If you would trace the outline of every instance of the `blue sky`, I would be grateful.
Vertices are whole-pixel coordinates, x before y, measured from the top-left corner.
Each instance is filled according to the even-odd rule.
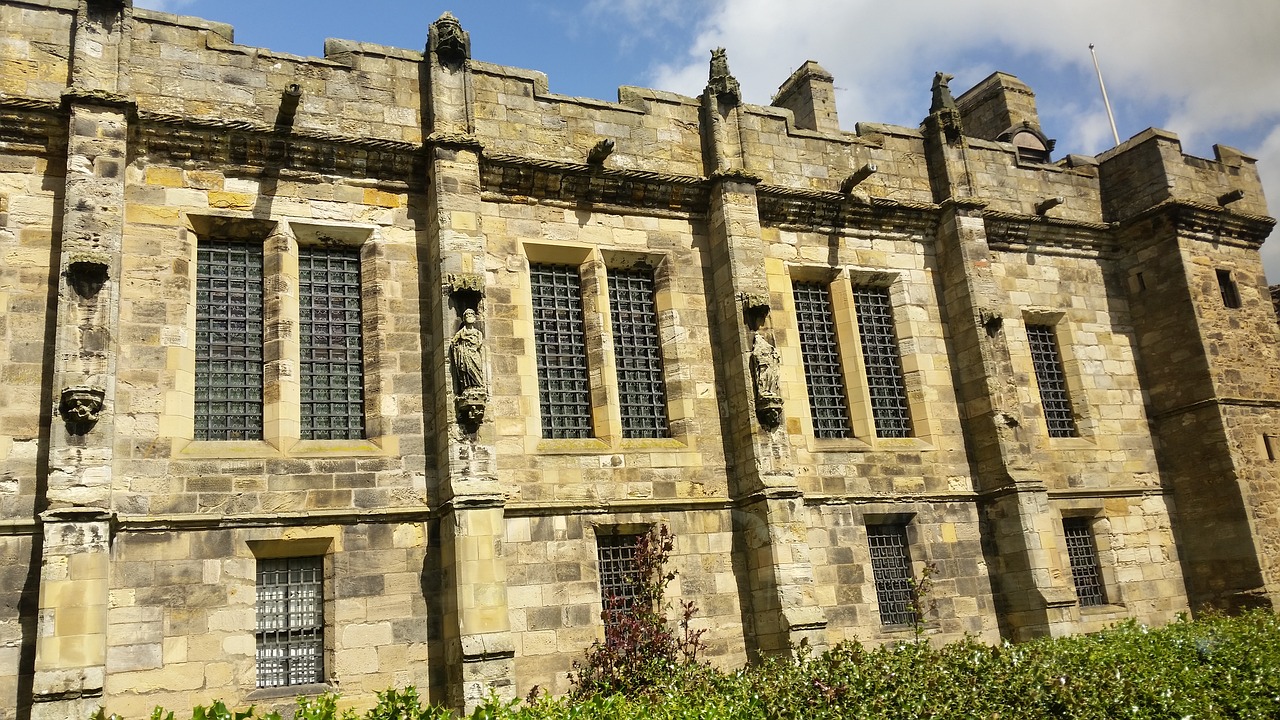
[[[1280,41],[1280,1],[1268,0],[898,0],[534,0],[527,2],[366,0],[135,0],[136,5],[231,23],[238,43],[302,55],[320,55],[327,36],[421,50],[430,21],[450,9],[471,34],[475,59],[545,71],[552,92],[615,100],[618,85],[637,85],[697,94],[705,83],[710,48],[724,46],[748,102],[767,103],[779,84],[806,59],[816,60],[834,75],[841,123],[848,130],[861,120],[916,126],[928,110],[931,75],[939,69],[955,75],[952,87],[958,94],[997,69],[1017,75],[1036,91],[1043,132],[1058,140],[1054,158],[1067,153],[1097,154],[1113,144],[1087,45],[1095,42],[1122,140],[1154,125],[1178,133],[1186,153],[1212,158],[1212,143],[1232,145],[1258,158],[1274,214],[1280,213]],[[1280,283],[1280,241],[1263,246],[1270,281]]]

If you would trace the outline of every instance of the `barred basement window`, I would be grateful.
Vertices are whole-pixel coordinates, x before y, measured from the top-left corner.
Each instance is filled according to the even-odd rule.
[[[306,439],[362,439],[365,434],[362,349],[360,263],[359,250],[354,248],[300,247],[299,252],[299,286],[301,359],[301,438]]]
[[[911,433],[911,421],[899,349],[894,328],[888,287],[854,287],[854,298],[864,364],[877,437],[896,438],[909,437]]]
[[[622,424],[622,437],[627,438],[659,438],[668,436],[668,424],[662,359],[654,294],[654,281],[651,273],[643,270],[608,271],[608,286]]]
[[[841,362],[836,341],[829,288],[820,283],[796,283],[793,290],[799,334],[815,436],[819,438],[851,438],[850,418]]]
[[[196,292],[196,319],[195,440],[260,440],[263,436],[263,250],[260,244],[214,240],[200,242],[197,249]]]
[[[905,524],[878,524],[867,526],[867,531],[873,575],[877,596],[880,619],[883,625],[901,625],[913,623],[916,616],[912,607],[911,587],[909,581],[912,577],[911,562]]]
[[[1073,437],[1078,435],[1062,362],[1053,327],[1049,325],[1029,325],[1027,331],[1031,354],[1047,425],[1050,437]]]
[[[589,438],[593,431],[590,392],[581,295],[581,283],[578,269],[574,266],[533,264],[530,269],[535,340],[542,429],[543,438]]]
[[[1080,606],[1095,606],[1107,604],[1104,588],[1101,581],[1100,570],[1090,518],[1064,518],[1063,525],[1071,571]]]
[[[302,558],[262,559],[257,560],[257,685],[261,688],[288,686],[324,682],[323,653],[323,556]]]
[[[637,534],[597,535],[598,565],[607,641],[611,636],[613,631],[634,606],[639,593],[640,580],[636,560],[637,546],[641,536]]]

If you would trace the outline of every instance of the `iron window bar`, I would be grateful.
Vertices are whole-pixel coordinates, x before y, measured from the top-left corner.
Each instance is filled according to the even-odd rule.
[[[899,348],[895,332],[888,287],[854,286],[855,307],[873,417],[877,436],[885,438],[902,438],[911,436],[912,426]]]
[[[867,525],[867,531],[873,576],[877,597],[880,618],[883,625],[904,625],[913,623],[916,619],[916,614],[912,606],[912,597],[910,581],[912,574],[906,527],[902,524]]]
[[[819,283],[795,283],[793,290],[801,348],[815,438],[847,438],[852,436],[847,397],[840,357],[836,339],[828,285]]]
[[[1105,589],[1102,583],[1099,562],[1090,518],[1064,518],[1063,525],[1072,577],[1079,603],[1082,607],[1103,605],[1107,604]]]
[[[260,244],[220,240],[200,241],[197,250],[196,290],[196,358],[194,432],[196,440],[260,440],[263,436],[263,250]]]
[[[337,247],[301,247],[299,251],[301,434],[302,439],[358,439],[365,437],[365,425],[362,347],[360,260],[358,249]]]
[[[543,438],[587,438],[593,435],[592,412],[579,271],[575,266],[534,264],[530,268],[530,275],[542,432]]]
[[[257,644],[257,687],[264,688],[309,684],[324,682],[323,643],[324,626],[323,609],[323,557],[263,559],[257,560],[257,600],[256,604]]]
[[[601,596],[604,610],[603,614],[606,630],[606,639],[610,639],[614,631],[636,604],[641,592],[639,572],[636,557],[640,535],[635,534],[597,535],[598,564]]]
[[[623,438],[666,438],[669,433],[662,357],[655,300],[655,286],[652,273],[645,270],[610,270],[607,276]]]
[[[1066,378],[1053,326],[1049,325],[1029,324],[1026,329],[1035,373],[1050,437],[1073,437],[1078,434],[1068,390]]]

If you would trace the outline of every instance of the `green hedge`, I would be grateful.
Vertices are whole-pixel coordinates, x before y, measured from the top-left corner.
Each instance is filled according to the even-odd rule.
[[[825,718],[1189,718],[1280,718],[1280,622],[1274,614],[1257,611],[1236,618],[1214,617],[1151,629],[1129,621],[1101,633],[994,647],[968,640],[934,648],[926,643],[868,648],[846,643],[820,655],[804,655],[797,660],[774,659],[734,672],[721,672],[700,664],[684,664],[631,698],[619,695],[553,699],[545,696],[529,702],[505,704],[493,700],[471,715],[476,720],[562,720],[597,718],[617,720],[743,718],[814,720]],[[447,716],[440,708],[421,709],[416,694],[411,690],[381,693],[378,708],[347,720],[433,720]],[[303,702],[298,718],[305,720],[338,720],[331,698]],[[194,719],[230,719],[200,708]]]

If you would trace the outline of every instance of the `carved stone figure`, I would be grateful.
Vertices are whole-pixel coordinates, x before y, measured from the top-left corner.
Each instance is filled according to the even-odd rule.
[[[100,388],[85,386],[70,386],[61,391],[59,411],[70,432],[79,435],[87,433],[98,420],[102,408],[105,392]]]
[[[717,48],[712,51],[712,57],[710,65],[708,88],[720,98],[730,101],[736,104],[741,96],[740,86],[729,70],[725,48]]]
[[[750,364],[754,385],[757,413],[760,422],[767,427],[773,428],[779,426],[782,410],[782,398],[780,392],[780,356],[776,349],[759,333],[755,333],[751,353]]]
[[[457,407],[459,420],[468,424],[478,424],[483,418],[487,393],[484,376],[484,349],[482,332],[476,327],[477,315],[475,310],[468,308],[463,312],[463,325],[450,340],[450,357],[458,388]]]
[[[613,151],[615,147],[615,140],[605,138],[599,141],[595,144],[589,153],[587,159],[588,164],[595,165],[602,165]]]

